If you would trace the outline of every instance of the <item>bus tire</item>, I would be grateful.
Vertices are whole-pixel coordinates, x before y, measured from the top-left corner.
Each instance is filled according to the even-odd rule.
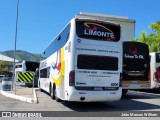
[[[127,95],[125,94],[129,91],[127,89],[123,89],[122,91],[122,95]]]
[[[55,100],[58,102],[62,101],[57,97],[57,93],[55,88],[54,92],[55,94]]]
[[[39,81],[39,89],[41,93],[42,91],[41,86]]]
[[[61,100],[56,96],[55,95],[55,99],[57,102],[61,102]]]
[[[49,89],[51,98],[52,99],[54,100],[55,98],[55,92],[54,87],[52,87],[51,83],[50,86],[50,91]]]

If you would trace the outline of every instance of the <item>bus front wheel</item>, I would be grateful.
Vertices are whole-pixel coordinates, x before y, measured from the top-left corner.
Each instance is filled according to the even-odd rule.
[[[42,93],[42,91],[41,86],[39,81],[39,88]]]

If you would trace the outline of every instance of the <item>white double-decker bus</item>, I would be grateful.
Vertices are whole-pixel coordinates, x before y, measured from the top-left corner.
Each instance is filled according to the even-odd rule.
[[[150,70],[151,68],[150,73],[151,87],[151,89],[159,89],[160,91],[160,52],[154,52],[150,53]]]
[[[100,101],[115,101],[120,100],[122,93],[122,89],[120,81],[122,69],[122,41],[120,35],[121,34],[120,29],[120,25],[108,22],[103,21],[99,21],[91,19],[81,19],[77,17],[72,19],[50,44],[41,55],[41,59],[39,73],[40,71],[39,78],[39,88],[44,90],[50,94],[52,99],[56,99],[56,101],[62,100],[67,101],[81,101],[85,102]]]
[[[37,68],[38,70],[39,66],[39,62],[31,61],[20,61],[16,63],[15,66],[15,79],[18,85],[19,84],[27,86],[33,86],[33,80],[34,82],[34,86],[37,87],[38,85],[38,80],[36,79],[34,79],[34,75],[36,71]]]

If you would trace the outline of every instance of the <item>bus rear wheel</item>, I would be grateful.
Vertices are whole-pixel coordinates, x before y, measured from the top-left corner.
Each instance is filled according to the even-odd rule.
[[[52,87],[51,83],[50,85],[50,91],[49,89],[50,93],[51,99],[55,100],[55,92],[54,87]]]
[[[122,89],[122,95],[127,95],[125,94],[129,91],[126,89]]]
[[[55,100],[58,102],[62,102],[60,101],[62,100],[57,97],[56,86],[54,92],[55,96]]]

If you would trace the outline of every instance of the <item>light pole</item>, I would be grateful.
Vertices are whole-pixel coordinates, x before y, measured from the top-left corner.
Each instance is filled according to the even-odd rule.
[[[17,0],[17,4],[16,15],[16,26],[15,35],[15,39],[14,44],[15,42],[14,47],[14,56],[13,69],[13,74],[12,87],[12,91],[13,89],[13,83],[15,83],[15,95],[16,93],[16,87],[15,74],[15,66],[16,52],[16,48],[17,36],[18,24],[18,20],[19,6],[19,0]]]

